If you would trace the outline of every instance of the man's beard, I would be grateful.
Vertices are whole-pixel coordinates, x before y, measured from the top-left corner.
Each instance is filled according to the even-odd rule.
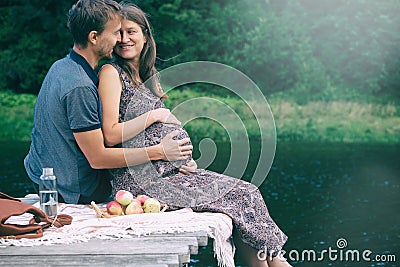
[[[112,59],[113,57],[113,49],[109,50],[102,49],[102,51],[101,49],[99,55],[101,59]]]
[[[110,53],[104,54],[103,54],[101,58],[104,59],[112,59],[113,57],[113,52],[111,51]]]

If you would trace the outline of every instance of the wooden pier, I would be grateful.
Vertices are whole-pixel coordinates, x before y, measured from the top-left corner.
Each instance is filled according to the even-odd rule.
[[[215,213],[195,213],[190,210],[152,214],[141,214],[135,217],[118,217],[114,219],[102,219],[96,218],[95,212],[90,208],[84,205],[75,205],[59,204],[59,212],[69,214],[73,217],[72,230],[68,230],[68,225],[56,230],[45,230],[44,241],[37,243],[29,243],[29,239],[20,243],[0,243],[0,267],[35,266],[123,266],[144,267],[182,267],[189,266],[191,255],[196,255],[202,246],[207,246],[209,242],[216,242],[216,236],[220,236],[219,242],[216,243],[219,248],[225,247],[224,256],[231,251],[229,239],[232,229],[231,219],[226,215]],[[131,229],[123,230],[126,235],[120,237],[112,231],[119,227],[118,220],[125,220],[129,220]],[[73,242],[49,243],[45,242],[67,237]],[[91,239],[91,233],[98,231],[99,227],[102,234],[106,233],[105,237],[97,236]],[[35,203],[29,198],[25,198],[21,201]],[[141,231],[145,229],[146,234],[139,234],[133,230]],[[12,223],[21,224],[18,217],[17,221]],[[89,239],[81,238],[89,234]],[[175,232],[177,225],[180,230]],[[124,225],[121,229],[126,229]]]
[[[136,237],[125,239],[124,238],[112,240],[92,239],[87,242],[61,245],[22,247],[12,246],[0,247],[0,266],[4,267],[27,266],[105,266],[103,267],[116,266],[153,267],[176,267],[189,266],[190,260],[190,256],[197,254],[200,246],[207,246],[209,239],[206,232],[200,231],[199,232],[174,234],[165,234]]]

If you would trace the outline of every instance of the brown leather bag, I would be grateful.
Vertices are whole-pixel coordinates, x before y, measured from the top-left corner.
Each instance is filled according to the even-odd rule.
[[[64,214],[59,214],[54,218],[48,218],[44,212],[30,204],[24,203],[19,200],[1,192],[0,193],[0,238],[10,239],[33,238],[38,238],[43,236],[43,229],[47,228],[53,225],[57,227],[60,227],[71,224],[72,220],[71,216]],[[34,217],[30,219],[29,224],[19,225],[21,224],[11,224],[5,222],[12,216],[18,216],[29,212]]]

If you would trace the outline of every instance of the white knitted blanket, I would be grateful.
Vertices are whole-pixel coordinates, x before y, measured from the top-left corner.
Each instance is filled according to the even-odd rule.
[[[51,245],[56,244],[68,244],[80,242],[86,242],[93,238],[105,239],[128,238],[152,234],[173,233],[203,231],[207,232],[209,237],[213,238],[213,244],[214,252],[220,267],[234,267],[234,247],[231,241],[232,227],[232,221],[230,217],[222,213],[200,212],[195,212],[187,208],[175,211],[159,213],[149,213],[119,216],[111,218],[97,218],[95,211],[86,205],[59,204],[58,213],[71,215],[73,218],[72,224],[64,226],[60,228],[52,227],[45,230],[43,237],[35,239],[22,239],[18,240],[6,239],[0,239],[0,246],[7,246],[9,245],[20,246]],[[25,214],[20,216],[14,216],[8,219],[6,223],[21,224],[26,223],[33,216],[29,214]]]

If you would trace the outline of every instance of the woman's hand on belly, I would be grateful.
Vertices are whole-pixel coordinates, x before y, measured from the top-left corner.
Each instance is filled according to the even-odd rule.
[[[179,131],[175,130],[164,137],[159,144],[161,147],[163,155],[161,159],[169,161],[184,160],[188,159],[191,156],[193,147],[192,145],[188,145],[186,144],[190,142],[190,138],[185,138],[178,140],[174,140],[173,138],[178,135],[179,135]]]
[[[197,169],[197,164],[192,158],[191,160],[186,163],[186,164],[181,166],[179,170],[180,173],[188,175],[189,174],[194,173]]]

